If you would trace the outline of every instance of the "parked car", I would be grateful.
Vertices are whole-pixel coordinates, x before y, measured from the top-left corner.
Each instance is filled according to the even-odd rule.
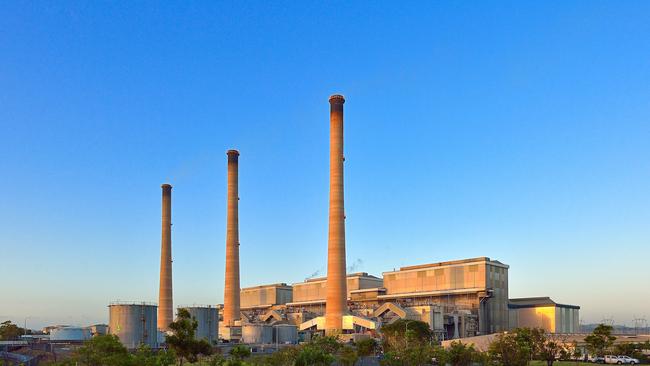
[[[605,363],[605,361],[603,357],[601,356],[593,356],[588,358],[588,361],[594,363]]]
[[[605,355],[604,358],[605,363],[608,364],[622,364],[625,362],[621,359],[618,358],[620,357],[613,355]]]
[[[617,357],[625,364],[635,365],[640,363],[638,359],[632,358],[628,356],[620,355]]]

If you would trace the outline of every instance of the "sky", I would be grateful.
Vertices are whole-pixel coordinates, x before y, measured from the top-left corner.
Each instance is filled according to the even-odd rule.
[[[240,150],[241,287],[280,282],[293,283],[325,273],[327,249],[329,94],[345,94],[345,172],[346,237],[348,269],[377,275],[401,266],[484,256],[509,264],[509,297],[550,296],[557,302],[580,305],[584,324],[612,317],[616,323],[632,325],[633,317],[649,317],[650,227],[650,3],[641,1],[489,2],[427,1],[219,2],[0,1],[0,317],[36,328],[50,324],[89,324],[108,321],[108,303],[117,300],[157,302],[160,243],[161,183],[170,182],[173,187],[173,273],[175,305],[220,303],[223,299],[226,208],[226,150]]]

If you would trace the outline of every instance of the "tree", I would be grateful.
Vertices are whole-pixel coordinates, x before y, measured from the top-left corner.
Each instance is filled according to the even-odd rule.
[[[432,338],[433,334],[427,323],[421,321],[405,319],[400,319],[390,324],[386,325],[381,328],[384,348],[389,351],[399,349],[405,349],[412,345],[418,345],[429,344]]]
[[[541,357],[540,353],[542,348],[546,341],[546,334],[544,329],[540,328],[516,328],[511,332],[516,335],[517,342],[521,347],[528,348],[530,352],[530,359],[537,359]]]
[[[505,366],[523,366],[527,365],[530,359],[531,351],[528,345],[522,342],[518,339],[516,334],[510,333],[504,333],[497,336],[497,338],[489,345],[489,352],[491,360]]]
[[[336,358],[341,365],[346,366],[352,366],[356,363],[359,358],[359,356],[356,349],[350,346],[342,346],[339,351]]]
[[[199,355],[207,355],[211,354],[212,349],[209,343],[205,339],[195,340],[195,332],[198,326],[197,320],[193,319],[187,309],[180,308],[177,313],[177,317],[176,321],[172,322],[169,327],[172,331],[172,335],[166,335],[166,343],[178,355],[181,366],[184,360],[191,362],[196,362]]]
[[[161,351],[154,353],[149,346],[145,345],[141,345],[133,356],[134,365],[141,366],[168,366],[176,364],[176,359],[175,355],[173,351]]]
[[[408,348],[398,349],[394,349],[384,354],[385,357],[379,362],[385,366],[407,366],[430,365],[434,357],[439,356],[439,349],[428,344],[409,344]]]
[[[335,359],[333,355],[325,350],[312,343],[306,344],[308,345],[301,346],[295,360],[295,366],[329,366]]]
[[[572,342],[572,356],[576,363],[577,364],[581,359],[583,355],[580,349],[578,346],[576,341]]]
[[[237,345],[231,349],[229,353],[232,358],[236,360],[242,361],[247,358],[250,357],[251,353],[250,349],[246,346],[242,345]]]
[[[326,336],[322,337],[314,337],[309,344],[322,350],[327,353],[332,354],[336,354],[342,346],[342,344],[338,340],[337,336]]]
[[[443,362],[450,364],[452,366],[468,366],[476,360],[476,356],[477,352],[472,345],[468,345],[463,343],[459,341],[453,341],[450,345],[449,349],[446,350],[445,355],[446,356]]]
[[[616,337],[612,336],[613,327],[608,325],[600,324],[593,331],[589,336],[585,337],[585,341],[590,352],[598,356],[603,356],[606,350],[610,348],[613,344],[614,340],[616,340]]]
[[[555,361],[559,356],[563,348],[558,342],[550,340],[544,343],[540,350],[539,354],[541,359],[547,363],[547,366],[552,366]]]
[[[83,346],[79,348],[73,358],[78,364],[89,366],[129,366],[133,365],[133,360],[127,349],[121,344],[118,337],[114,335],[104,335],[94,337],[85,342]]]
[[[377,343],[375,339],[371,338],[367,338],[356,342],[356,347],[358,356],[361,360],[361,364],[363,365],[364,358],[369,356],[374,355],[377,347]]]
[[[59,362],[52,363],[51,365],[64,366],[170,366],[176,363],[176,358],[173,351],[164,351],[154,352],[147,346],[142,346],[138,348],[135,354],[131,354],[120,342],[118,337],[114,335],[103,335],[96,336],[87,341],[67,359]]]
[[[269,366],[290,366],[294,365],[298,355],[299,351],[299,347],[284,347],[273,353],[264,359],[265,364]]]
[[[222,354],[218,353],[213,355],[212,356],[208,361],[208,365],[211,366],[221,366],[225,364],[226,360]]]
[[[0,340],[6,341],[11,340],[15,340],[19,339],[22,334],[24,334],[24,330],[8,320],[0,323]]]

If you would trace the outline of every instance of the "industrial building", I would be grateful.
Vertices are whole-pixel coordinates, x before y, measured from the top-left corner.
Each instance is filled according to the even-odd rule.
[[[403,267],[398,270],[383,273],[382,279],[363,272],[348,274],[346,278],[347,304],[348,310],[345,315],[350,316],[351,325],[343,326],[343,330],[351,330],[372,331],[399,318],[417,319],[427,322],[441,339],[464,337],[508,330],[508,266],[498,261],[481,257],[470,259]],[[311,323],[319,330],[318,326],[323,324],[314,319],[323,316],[326,312],[327,278],[314,278],[288,286],[284,284],[252,287],[241,290],[241,297],[246,299],[246,306],[241,309],[247,319],[254,321],[270,320],[277,321],[281,320],[299,325],[310,322],[300,327],[308,329]],[[284,297],[268,296],[282,290]],[[266,316],[271,311],[278,315]],[[292,296],[293,302],[285,301]],[[356,322],[359,327],[353,327]]]
[[[384,284],[387,294],[378,296],[381,300],[393,302],[402,306],[427,305],[433,304],[443,306],[443,314],[450,314],[452,319],[460,319],[465,330],[460,336],[466,336],[473,333],[482,334],[497,332],[508,329],[508,266],[498,261],[485,257],[406,267],[403,267],[398,271],[384,273]]]
[[[508,265],[486,257],[482,257],[409,266],[386,272],[380,278],[364,272],[346,273],[346,253],[344,197],[343,108],[345,97],[333,94],[329,99],[330,108],[329,193],[327,276],[292,284],[280,283],[240,288],[239,231],[239,150],[227,150],[227,190],[224,301],[223,305],[187,308],[199,324],[196,338],[254,343],[286,342],[293,343],[298,340],[298,330],[307,336],[314,333],[337,335],[352,338],[358,335],[377,335],[383,326],[401,318],[425,321],[439,340],[462,338],[491,334],[522,326],[540,326],[551,332],[573,332],[577,330],[579,306],[557,304],[548,298],[508,299]],[[171,185],[163,184],[159,305],[139,303],[110,304],[110,332],[119,336],[122,342],[130,349],[142,343],[155,347],[164,340],[163,336],[173,318],[171,219]]]
[[[349,323],[342,330],[373,331],[399,318],[425,321],[440,339],[453,339],[500,332],[517,327],[541,327],[552,333],[572,333],[578,330],[578,306],[558,304],[548,298],[508,299],[508,265],[485,257],[410,266],[383,273],[383,279],[364,272],[347,274],[347,314]],[[319,331],[326,325],[317,319],[326,313],[327,278],[313,278],[289,286],[284,283],[241,289],[242,312],[247,323],[283,322],[300,326],[301,330]],[[360,327],[354,327],[356,321]],[[362,319],[371,321],[364,323]]]
[[[322,307],[326,303],[327,285],[327,277],[308,279],[301,283],[293,284],[293,302],[286,304],[292,307],[299,307],[306,310],[317,310]],[[346,288],[347,294],[346,298],[350,299],[353,293],[357,293],[363,291],[381,288],[383,287],[383,280],[364,272],[355,273],[347,274],[346,279]]]
[[[241,310],[264,309],[270,308],[275,305],[279,305],[289,303],[293,301],[293,287],[289,286],[285,283],[277,283],[279,284],[274,284],[251,287],[241,289],[240,296]]]
[[[551,333],[579,333],[579,306],[573,305],[559,304],[555,302],[548,297],[534,297],[532,298],[524,298],[510,299],[509,310],[510,328],[525,327],[532,328],[536,327],[541,328]]]

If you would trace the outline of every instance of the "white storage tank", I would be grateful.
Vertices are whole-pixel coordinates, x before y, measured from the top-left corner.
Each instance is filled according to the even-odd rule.
[[[297,326],[289,324],[279,324],[273,326],[274,330],[274,339],[276,343],[281,344],[296,344],[298,341],[298,331]]]
[[[68,326],[63,326],[50,329],[50,341],[57,342],[81,342],[87,340],[91,338],[91,333],[89,329],[80,327]]]
[[[129,349],[134,349],[142,344],[147,345],[152,348],[158,348],[157,315],[157,305],[148,303],[128,303],[117,302],[109,304],[109,333],[118,336],[122,344]]]
[[[217,307],[207,306],[186,306],[180,307],[187,310],[190,314],[197,322],[198,325],[195,334],[195,339],[204,339],[211,344],[214,342],[218,341],[218,314]]]
[[[249,344],[269,344],[273,343],[273,330],[272,326],[265,324],[244,324],[242,327],[242,342]]]

